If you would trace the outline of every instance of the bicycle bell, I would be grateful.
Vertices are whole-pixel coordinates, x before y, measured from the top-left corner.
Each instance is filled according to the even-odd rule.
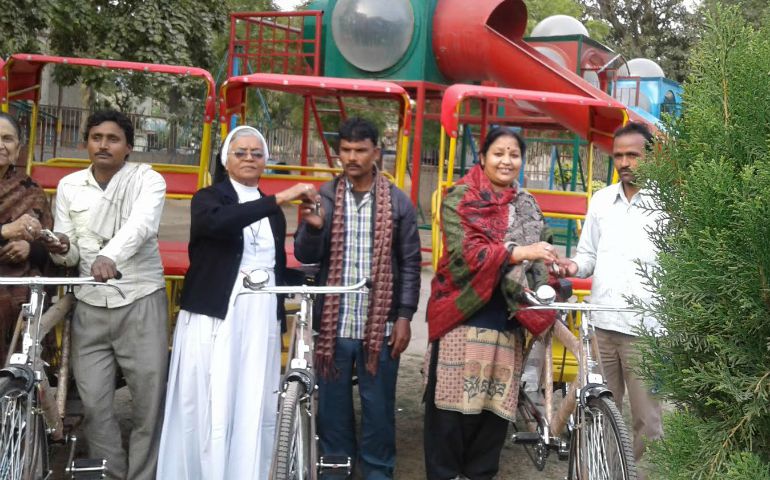
[[[542,285],[535,290],[535,295],[539,302],[543,304],[549,304],[555,301],[556,297],[556,291],[550,285]]]
[[[256,289],[263,287],[268,284],[269,278],[269,273],[265,270],[257,269],[250,272],[244,277],[243,281],[245,288]]]

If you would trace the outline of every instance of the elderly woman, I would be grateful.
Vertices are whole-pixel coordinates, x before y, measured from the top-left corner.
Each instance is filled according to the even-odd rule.
[[[516,184],[526,146],[521,136],[511,129],[499,127],[490,130],[480,152],[480,162],[452,188],[447,191],[442,210],[444,250],[434,277],[427,312],[430,345],[426,357],[427,368],[426,405],[424,424],[426,472],[429,479],[469,478],[473,480],[490,479],[496,475],[508,423],[515,416],[522,359],[523,332],[515,316],[520,294],[524,288],[534,288],[545,282],[548,276],[546,265],[557,258],[552,246],[544,240],[549,238],[542,214],[533,197]]]
[[[41,228],[51,229],[53,223],[51,211],[43,190],[25,174],[24,169],[16,167],[20,149],[20,128],[15,118],[0,111],[0,276],[25,276],[38,275],[48,256],[47,251],[42,241],[36,240]],[[28,288],[23,286],[0,287],[0,363],[5,361],[11,333],[22,303],[26,301],[28,296]]]
[[[269,153],[263,134],[251,127],[243,126],[232,130],[222,146],[221,159],[230,178],[197,192],[191,202],[190,266],[186,276],[173,345],[157,479],[268,479],[274,441],[280,369],[280,338],[283,307],[274,294],[242,295],[244,275],[258,269],[269,271],[271,285],[282,284],[286,273],[284,242],[287,227],[280,205],[304,197],[314,200],[317,194],[310,184],[299,184],[273,195],[266,196],[257,188]]]

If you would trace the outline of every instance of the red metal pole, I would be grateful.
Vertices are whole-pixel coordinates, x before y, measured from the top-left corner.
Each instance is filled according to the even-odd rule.
[[[488,120],[488,116],[489,104],[487,99],[480,99],[482,112],[480,117],[482,117],[481,124],[479,140],[479,148],[484,143],[487,132]]]
[[[304,99],[303,115],[302,130],[301,153],[301,166],[308,166],[308,152],[309,130],[310,96],[305,96]]]
[[[230,20],[230,40],[228,48],[228,78],[233,76],[234,54],[234,45],[236,38],[236,18],[231,15]],[[211,92],[213,96],[216,92]]]
[[[315,36],[314,59],[313,64],[313,74],[316,76],[320,75],[320,57],[321,59],[320,50],[322,30],[322,12],[317,12],[315,25],[316,29]]]
[[[414,205],[418,205],[419,199],[419,188],[420,178],[422,137],[423,133],[424,117],[426,99],[425,82],[419,82],[417,86],[417,105],[415,111],[415,118],[413,134],[412,151],[412,174],[411,199]]]

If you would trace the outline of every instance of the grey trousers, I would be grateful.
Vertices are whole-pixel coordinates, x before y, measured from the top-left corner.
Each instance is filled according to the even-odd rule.
[[[155,478],[163,415],[168,361],[167,318],[167,300],[164,290],[159,290],[123,307],[109,309],[78,302],[74,312],[72,327],[72,359],[73,371],[84,410],[83,428],[91,458],[105,458],[110,478],[137,480],[151,480]],[[132,400],[131,422],[133,427],[130,435],[128,459],[122,445],[120,429],[113,407],[117,366],[120,366],[130,391]]]
[[[645,449],[645,441],[659,439],[663,435],[661,406],[658,400],[639,376],[634,373],[638,360],[638,353],[635,346],[636,337],[618,332],[596,328],[595,332],[599,350],[601,364],[607,384],[613,394],[614,400],[622,413],[624,394],[628,392],[633,428],[633,448],[639,471],[639,479],[643,480],[647,476],[644,464],[640,463]]]

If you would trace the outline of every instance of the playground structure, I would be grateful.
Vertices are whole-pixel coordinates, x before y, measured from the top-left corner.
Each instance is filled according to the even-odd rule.
[[[205,86],[197,159],[191,164],[152,163],[167,180],[169,198],[189,199],[196,190],[210,183],[210,162],[216,133],[223,135],[236,123],[251,123],[257,111],[270,120],[267,96],[277,92],[301,99],[300,152],[285,165],[269,165],[260,187],[270,194],[298,181],[320,184],[338,172],[334,147],[336,125],[355,111],[381,116],[396,129],[392,173],[393,183],[408,192],[416,205],[433,205],[432,222],[434,256],[439,252],[436,229],[441,194],[477,157],[476,151],[490,125],[503,124],[521,128],[530,148],[519,179],[534,195],[569,253],[584,218],[596,175],[606,167],[607,184],[612,180],[612,164],[606,154],[611,148],[613,130],[629,119],[655,126],[662,112],[677,112],[681,90],[660,72],[635,71],[633,64],[587,36],[585,29],[560,30],[559,22],[545,20],[526,38],[527,11],[523,0],[460,0],[316,0],[303,12],[232,13],[226,77],[217,93],[212,74],[200,68],[117,61],[16,54],[0,64],[0,102],[5,112],[13,105],[26,105],[29,111],[27,171],[51,194],[61,177],[88,164],[87,160],[62,157],[44,160],[40,97],[42,69],[53,64],[200,79]],[[186,242],[160,242],[172,310],[188,264]],[[311,141],[323,151],[324,165],[318,165],[310,154]],[[575,290],[581,295],[590,289],[590,283],[578,283]],[[435,166],[424,162],[434,150]],[[61,118],[57,117],[56,133],[61,134]],[[289,265],[298,265],[289,251]],[[219,120],[219,133],[212,125]]]
[[[46,161],[35,161],[34,148],[38,134],[41,83],[42,71],[48,65],[64,65],[89,68],[132,71],[148,74],[153,73],[200,78],[204,83],[206,88],[199,160],[197,165],[174,165],[163,163],[152,163],[153,168],[163,175],[167,184],[169,198],[190,198],[195,191],[206,184],[210,157],[212,124],[215,118],[215,99],[216,87],[210,73],[200,68],[143,63],[24,54],[14,54],[3,64],[3,77],[6,83],[0,83],[0,95],[3,111],[8,111],[12,102],[21,102],[29,105],[31,112],[28,134],[28,148],[25,166],[27,173],[49,193],[53,193],[60,179],[64,176],[88,165],[88,159],[72,158],[53,158]]]

